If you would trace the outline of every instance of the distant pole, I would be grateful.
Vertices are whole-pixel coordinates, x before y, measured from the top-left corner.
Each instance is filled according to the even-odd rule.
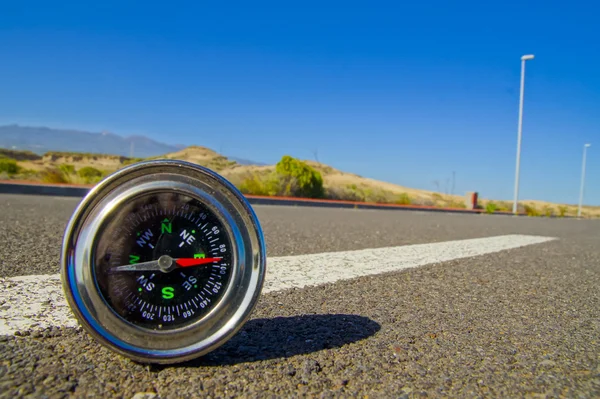
[[[455,189],[455,171],[453,171],[452,174],[452,185],[451,194],[454,195]]]
[[[581,178],[580,193],[578,211],[577,217],[581,217],[583,200],[584,190],[585,175],[586,163],[586,155],[587,149],[592,145],[590,144],[585,144],[584,147],[583,152],[582,171]]]
[[[524,91],[525,69],[525,65],[526,61],[534,58],[534,55],[525,55],[521,57],[522,62],[521,69],[520,96],[519,107],[518,132],[517,150],[516,163],[516,170],[514,192],[513,210],[513,214],[517,213],[518,198],[519,190],[520,157],[521,153],[522,130],[523,108]]]

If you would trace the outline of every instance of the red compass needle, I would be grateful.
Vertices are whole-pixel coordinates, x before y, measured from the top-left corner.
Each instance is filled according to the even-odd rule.
[[[176,262],[178,266],[183,267],[188,267],[201,265],[211,263],[218,261],[222,259],[221,257],[216,257],[212,258],[180,258],[176,259]]]

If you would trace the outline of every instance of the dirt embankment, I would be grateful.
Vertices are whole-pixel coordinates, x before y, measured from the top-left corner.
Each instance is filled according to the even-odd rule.
[[[102,169],[115,170],[122,166],[129,158],[122,156],[98,154],[82,154],[74,153],[48,152],[42,157],[41,162],[47,165],[55,165],[66,164],[73,165],[76,167],[82,167],[89,166]]]

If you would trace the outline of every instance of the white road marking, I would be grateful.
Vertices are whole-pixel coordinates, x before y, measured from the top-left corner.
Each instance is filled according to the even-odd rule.
[[[396,271],[441,262],[487,254],[549,241],[557,239],[550,237],[519,235],[505,235],[492,237],[392,247],[292,256],[273,258],[267,263],[268,274],[265,284],[264,292],[328,283],[332,283],[339,280]]]
[[[358,277],[396,271],[436,263],[477,256],[550,241],[557,239],[550,237],[519,235],[507,235],[492,237],[443,242],[361,250],[268,258],[267,273],[263,293],[323,284]],[[64,298],[59,275],[46,275],[24,276],[9,278],[0,278],[0,335],[10,335],[16,332],[55,326],[74,327],[78,325]]]

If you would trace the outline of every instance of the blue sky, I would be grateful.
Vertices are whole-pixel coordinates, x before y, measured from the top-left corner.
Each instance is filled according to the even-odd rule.
[[[599,5],[592,2],[450,2],[435,0],[428,2],[312,2],[243,2],[215,5],[202,2],[16,2],[0,5],[0,122],[101,131],[108,130],[122,135],[141,134],[167,143],[204,145],[233,156],[274,163],[284,154],[312,160],[316,149],[320,161],[346,171],[415,188],[436,189],[435,180],[443,191],[453,171],[456,175],[455,193],[476,190],[485,198],[509,199],[513,198],[521,54],[534,53],[535,59],[527,63],[523,133],[520,198],[577,203],[583,144],[589,141],[585,203],[600,205],[600,54]]]

